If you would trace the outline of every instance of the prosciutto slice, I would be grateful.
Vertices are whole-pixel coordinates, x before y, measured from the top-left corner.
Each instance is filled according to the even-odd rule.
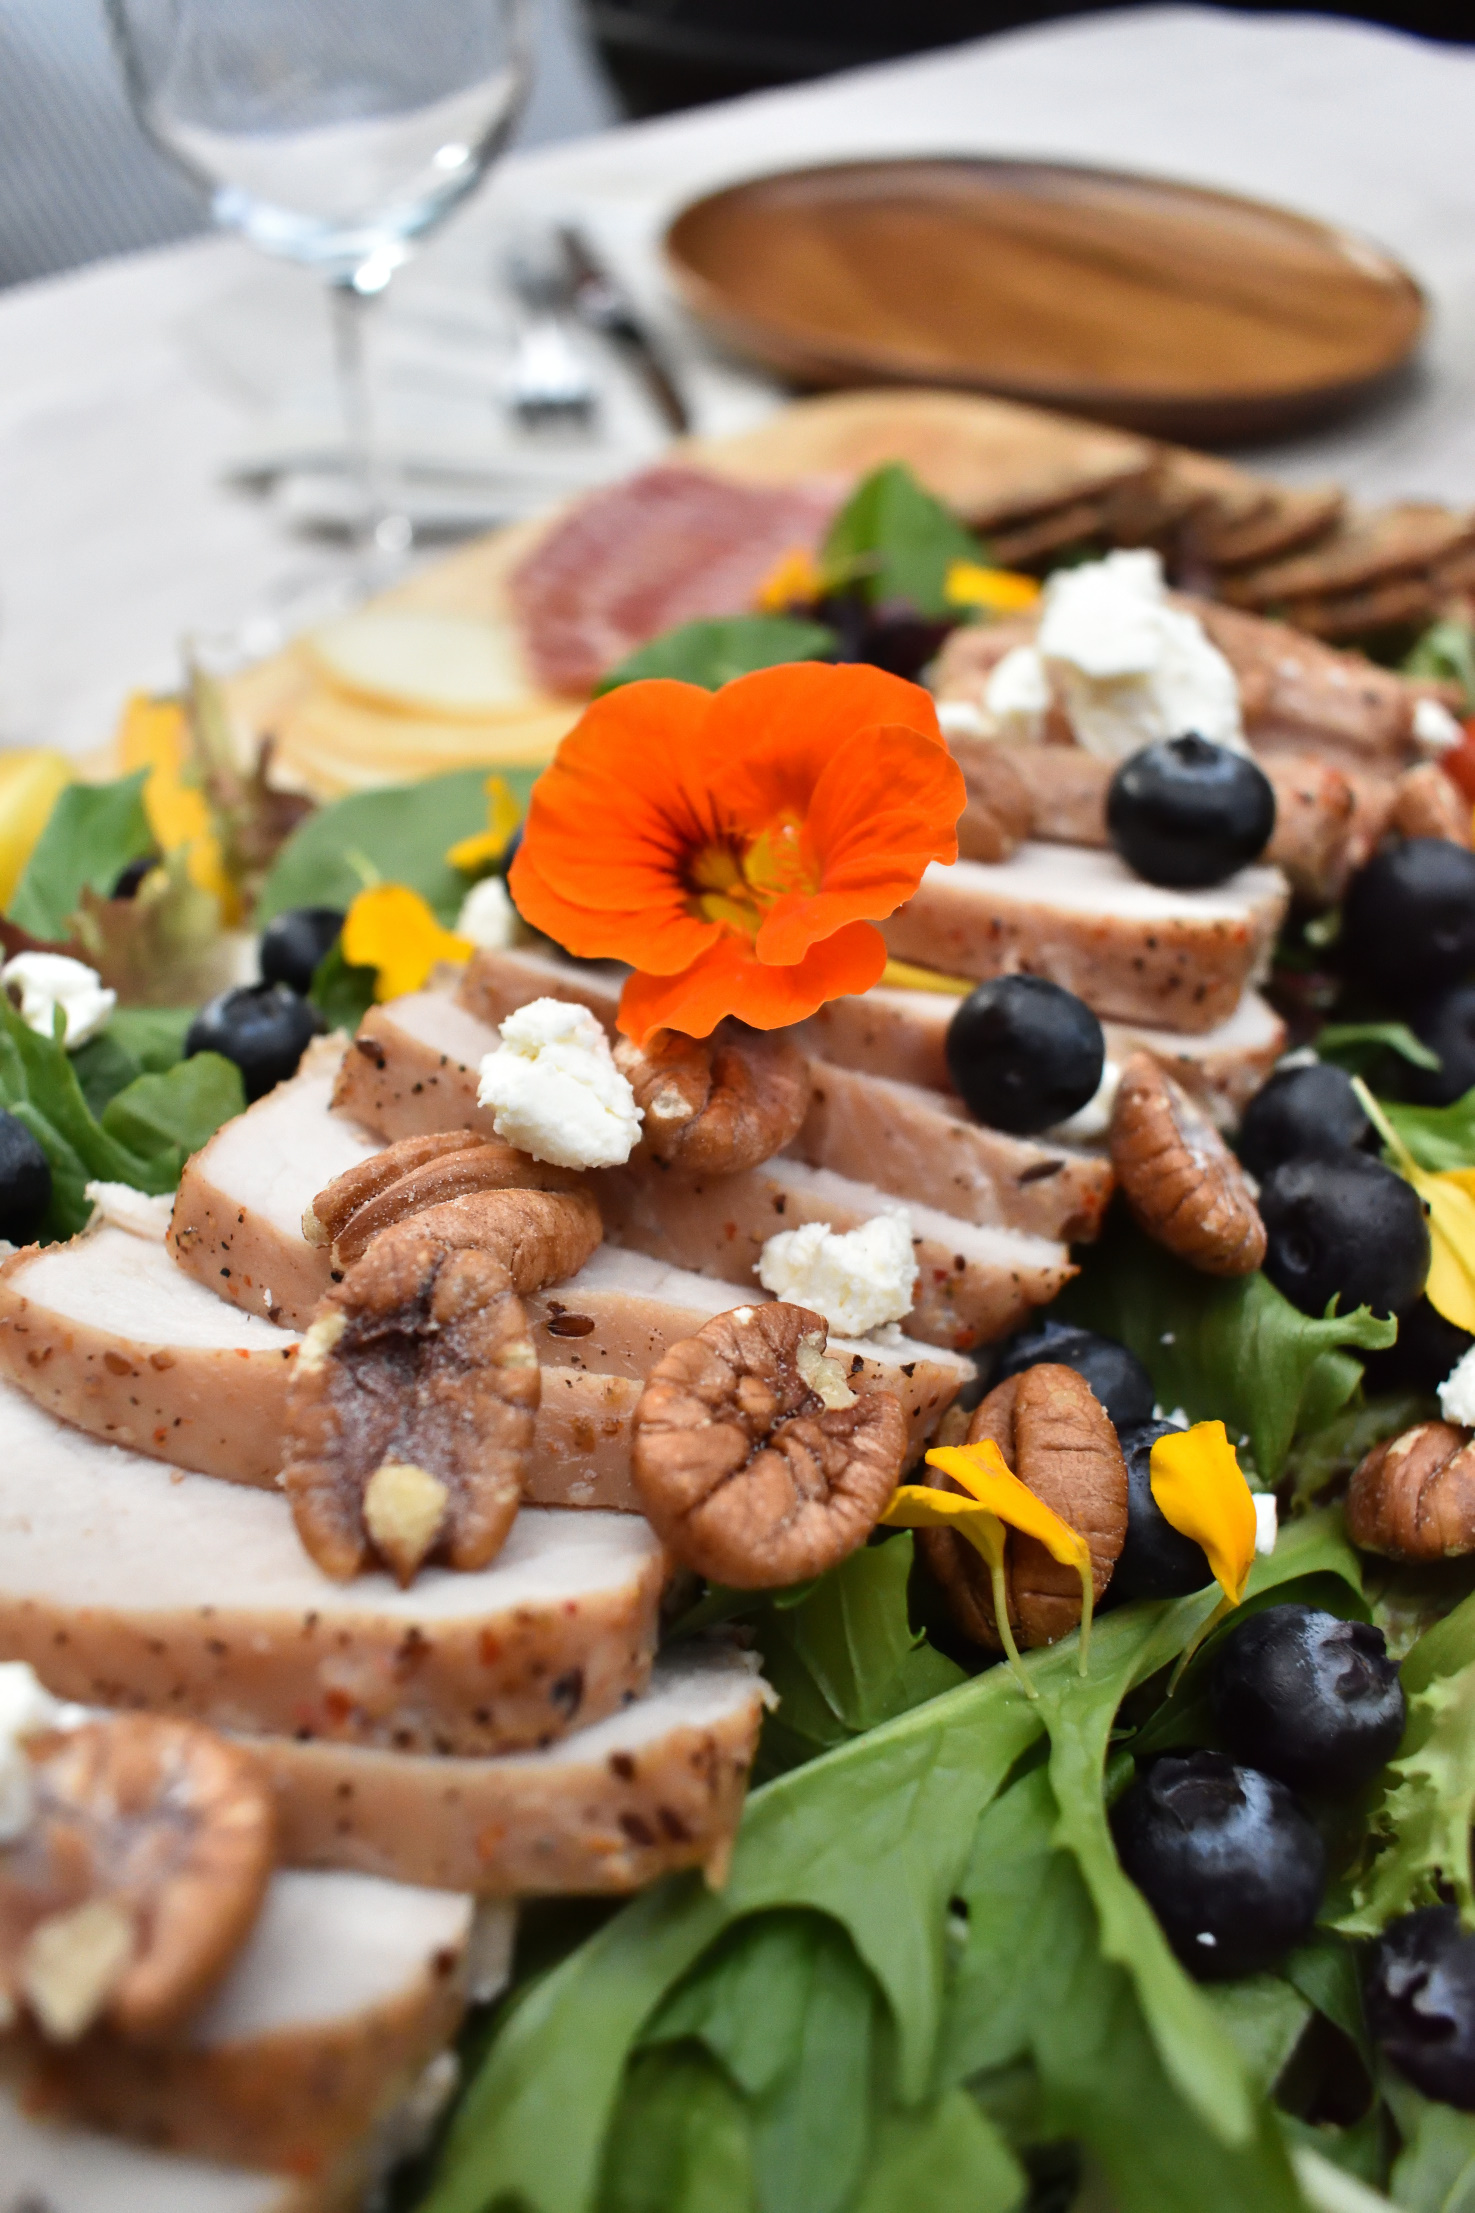
[[[844,489],[825,482],[749,486],[684,466],[658,466],[580,501],[508,578],[509,596],[539,681],[554,692],[583,696],[629,652],[681,623],[750,611],[757,588],[786,552],[817,547]]]

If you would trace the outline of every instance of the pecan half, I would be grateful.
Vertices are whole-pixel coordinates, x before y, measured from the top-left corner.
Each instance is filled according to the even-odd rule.
[[[1349,1536],[1360,1548],[1402,1561],[1424,1563],[1475,1552],[1475,1439],[1468,1430],[1442,1421],[1427,1421],[1372,1449],[1355,1471],[1346,1497],[1346,1523]]]
[[[332,1245],[356,1211],[411,1172],[425,1164],[481,1144],[479,1133],[469,1129],[415,1135],[399,1140],[335,1178],[317,1195],[303,1214],[302,1229],[306,1243],[318,1248]]]
[[[19,1838],[0,1851],[0,2007],[26,2008],[49,2040],[70,2043],[102,2018],[125,2037],[149,2041],[171,2032],[210,1996],[254,1923],[273,1866],[274,1826],[272,1793],[248,1754],[195,1723],[139,1713],[32,1736],[23,1747],[31,1769],[33,1812]]]
[[[377,1183],[357,1204],[347,1205],[343,1187],[365,1177],[385,1155],[349,1171],[318,1195],[304,1217],[304,1232],[310,1219],[330,1234],[334,1264],[344,1269],[362,1256],[379,1231],[439,1204],[481,1192],[506,1190],[565,1191],[580,1188],[581,1173],[538,1161],[505,1140],[461,1133],[462,1141],[417,1159],[407,1159],[402,1170]],[[426,1138],[409,1138],[387,1152],[410,1154],[429,1143]]]
[[[520,1296],[576,1273],[601,1241],[599,1212],[589,1195],[501,1189],[458,1198],[385,1228],[320,1303],[299,1354],[289,1389],[283,1476],[301,1541],[326,1574],[347,1580],[377,1554],[404,1585],[434,1552],[459,1569],[482,1568],[499,1550],[521,1502],[540,1393],[539,1371]]]
[[[1148,1235],[1198,1270],[1221,1277],[1253,1273],[1264,1260],[1266,1233],[1246,1174],[1203,1111],[1149,1054],[1138,1052],[1126,1062],[1114,1104],[1109,1141],[1112,1164],[1135,1219]]]
[[[1126,1467],[1114,1427],[1087,1383],[1071,1369],[1045,1362],[1001,1382],[974,1411],[967,1442],[995,1441],[1010,1469],[1063,1520],[1084,1537],[1091,1552],[1093,1591],[1098,1600],[1107,1587],[1126,1535],[1128,1494]],[[1082,1585],[1074,1569],[1058,1563],[1038,1540],[1013,1530],[1008,1535],[1005,1564],[1010,1624],[1021,1647],[1054,1643],[1080,1622]],[[919,1531],[916,1542],[943,1589],[956,1626],[972,1641],[1001,1651],[988,1568],[976,1550],[951,1529]],[[929,1472],[934,1487],[957,1489],[947,1478]]]
[[[632,1473],[642,1509],[678,1561],[714,1581],[740,1588],[777,1587],[817,1575],[856,1549],[874,1528],[899,1479],[906,1442],[906,1420],[895,1394],[880,1388],[849,1389],[841,1364],[826,1357],[827,1324],[804,1308],[776,1302],[717,1315],[694,1336],[673,1346],[651,1372],[632,1418]]]
[[[626,1039],[616,1040],[614,1058],[644,1113],[643,1146],[652,1157],[691,1174],[725,1174],[756,1166],[779,1151],[796,1137],[808,1109],[810,1090],[809,1062],[789,1036],[753,1030],[727,1019],[706,1040],[694,1039],[673,1031],[659,1031],[641,1047]]]

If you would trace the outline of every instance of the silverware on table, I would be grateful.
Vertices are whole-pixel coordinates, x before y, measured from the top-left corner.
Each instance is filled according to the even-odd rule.
[[[639,377],[666,424],[677,434],[686,434],[692,427],[690,410],[662,348],[642,321],[629,296],[599,258],[586,236],[576,225],[564,224],[558,230],[569,274],[569,308],[581,323],[601,336],[619,352]]]
[[[523,424],[534,428],[546,426],[588,427],[596,410],[597,394],[592,376],[567,327],[573,304],[573,274],[560,238],[555,235],[543,241],[522,240],[506,255],[505,279],[527,314],[520,329],[506,387],[507,404]]]

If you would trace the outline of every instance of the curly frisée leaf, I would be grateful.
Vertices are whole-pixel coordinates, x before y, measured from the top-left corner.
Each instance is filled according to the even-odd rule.
[[[1347,1315],[1307,1316],[1292,1306],[1262,1274],[1231,1280],[1212,1279],[1186,1267],[1129,1226],[1115,1231],[1089,1254],[1081,1276],[1062,1297],[1059,1310],[1125,1342],[1148,1367],[1161,1405],[1183,1408],[1191,1421],[1220,1418],[1237,1446],[1247,1440],[1258,1473],[1266,1482],[1276,1482],[1295,1437],[1322,1428],[1348,1402],[1363,1373],[1352,1351],[1383,1349],[1396,1339],[1396,1323],[1360,1308]]]
[[[1390,1763],[1371,1820],[1371,1860],[1354,1886],[1354,1906],[1337,1924],[1348,1933],[1375,1934],[1402,1911],[1438,1902],[1442,1892],[1452,1893],[1466,1926],[1475,1926],[1475,1891],[1471,1871],[1471,1834],[1475,1819],[1475,1666],[1475,1661],[1451,1674],[1438,1674],[1410,1696],[1406,1729],[1398,1757]]]

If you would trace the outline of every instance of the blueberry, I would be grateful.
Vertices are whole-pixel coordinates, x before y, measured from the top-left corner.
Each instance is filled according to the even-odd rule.
[[[1366,2014],[1371,2034],[1388,2057],[1426,2097],[1469,2111],[1475,2111],[1475,1936],[1461,1931],[1458,1908],[1439,1904],[1406,1915],[1389,1924],[1375,1948],[1365,1989]]]
[[[1130,868],[1150,882],[1172,887],[1203,887],[1220,883],[1262,853],[1273,832],[1276,815],[1275,792],[1264,772],[1249,756],[1191,734],[1146,746],[1117,767],[1107,792],[1107,828],[1113,847]]]
[[[1321,1063],[1277,1071],[1250,1101],[1241,1124],[1238,1153],[1251,1174],[1262,1180],[1286,1160],[1309,1156],[1326,1158],[1362,1147],[1372,1132],[1353,1089],[1351,1077],[1335,1066]]]
[[[329,907],[303,907],[279,913],[267,926],[260,939],[259,958],[262,980],[269,984],[282,984],[301,996],[307,994],[318,966],[339,939],[345,919],[344,911]]]
[[[1352,879],[1343,906],[1340,948],[1349,976],[1378,990],[1396,1004],[1408,994],[1421,999],[1462,978],[1475,966],[1475,853],[1440,838],[1414,838],[1378,853]]]
[[[1475,1342],[1475,1337],[1441,1315],[1424,1296],[1398,1313],[1398,1338],[1387,1350],[1358,1354],[1364,1365],[1364,1385],[1369,1392],[1417,1391],[1431,1394]]]
[[[1133,1427],[1151,1419],[1155,1391],[1148,1370],[1124,1344],[1085,1328],[1048,1317],[1016,1334],[1001,1346],[991,1372],[992,1384],[1044,1362],[1071,1368],[1086,1380],[1116,1428]]]
[[[1052,982],[1031,976],[1009,975],[980,985],[959,1004],[947,1031],[946,1056],[953,1083],[977,1121],[1016,1134],[1031,1134],[1061,1122],[1087,1104],[1099,1087],[1106,1055],[1100,1022],[1081,1000]]]
[[[17,1245],[29,1244],[37,1234],[51,1201],[52,1179],[48,1158],[29,1128],[16,1115],[0,1109],[0,1236]]]
[[[240,1068],[248,1101],[255,1100],[295,1072],[307,1043],[325,1027],[315,1007],[278,982],[229,989],[206,1004],[197,1014],[185,1037],[186,1057],[206,1050],[223,1055]]]
[[[1326,1857],[1319,1833],[1283,1783],[1257,1770],[1237,1765],[1221,1752],[1162,1755],[1128,1790],[1114,1808],[1112,1826],[1123,1869],[1151,1904],[1174,1951],[1189,1972],[1203,1981],[1236,1978],[1267,1969],[1309,1934],[1323,1896]]]
[[[1150,1421],[1119,1434],[1128,1474],[1128,1523],[1124,1544],[1112,1574],[1110,1592],[1113,1601],[1141,1598],[1169,1598],[1204,1589],[1213,1573],[1201,1546],[1173,1527],[1160,1510],[1150,1488],[1151,1448],[1161,1436],[1175,1433],[1176,1425],[1162,1421]]]
[[[1400,1086],[1411,1100],[1426,1105],[1448,1105],[1461,1098],[1475,1083],[1475,983],[1454,986],[1420,1008],[1412,1017],[1410,1026],[1423,1043],[1439,1056],[1441,1066],[1435,1071],[1406,1065],[1400,1071]]]
[[[1268,1239],[1263,1272],[1294,1306],[1320,1318],[1335,1295],[1344,1314],[1364,1304],[1381,1316],[1403,1310],[1421,1295],[1431,1260],[1430,1240],[1422,1204],[1413,1188],[1380,1162],[1360,1153],[1349,1153],[1332,1160],[1294,1159],[1276,1168],[1262,1186],[1258,1203]]]
[[[1230,1751],[1298,1790],[1351,1797],[1369,1783],[1398,1749],[1407,1713],[1397,1665],[1388,1655],[1383,1631],[1303,1604],[1283,1604],[1255,1613],[1231,1630],[1218,1652],[1210,1692],[1216,1724]]]
[[[523,840],[524,824],[520,823],[512,832],[496,865],[495,872],[505,879],[508,875],[514,860]]]

